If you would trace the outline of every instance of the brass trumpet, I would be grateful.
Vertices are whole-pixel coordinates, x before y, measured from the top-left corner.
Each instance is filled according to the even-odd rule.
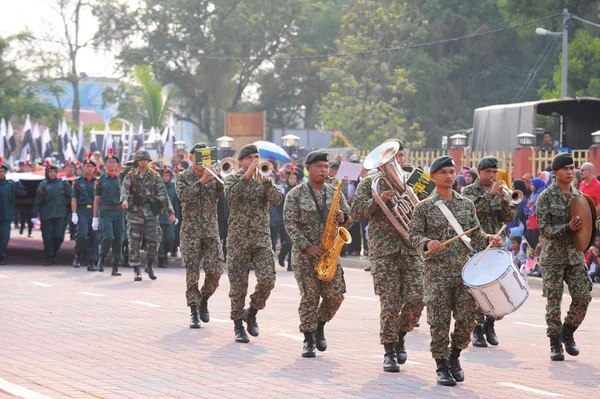
[[[239,170],[239,166],[238,161],[234,158],[230,157],[226,157],[220,161],[218,165],[219,175],[224,179],[230,175],[235,173]]]
[[[501,190],[505,197],[506,197],[515,205],[516,205],[522,202],[524,198],[524,195],[522,191],[518,190],[514,190],[514,191],[509,189],[503,181],[503,183],[499,189]]]
[[[270,177],[272,173],[274,168],[272,164],[268,161],[262,161],[264,162],[260,162],[258,167],[256,168],[254,178],[258,181],[260,176],[267,178],[269,178]]]

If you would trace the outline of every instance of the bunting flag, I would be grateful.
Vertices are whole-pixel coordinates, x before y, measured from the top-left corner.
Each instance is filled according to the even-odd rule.
[[[65,161],[68,153],[72,153],[72,151],[69,147],[69,129],[65,119],[59,124],[58,135],[59,136],[58,143],[58,152],[57,159],[61,162]]]
[[[51,136],[49,128],[46,128],[46,129],[43,134],[41,141],[41,156],[42,160],[51,157],[54,151],[51,139]]]
[[[124,147],[124,143],[128,142],[127,137],[127,132],[125,124],[126,123],[122,123],[121,133],[116,148],[116,154],[119,159],[123,158]]]
[[[6,131],[6,125],[5,120],[3,117],[0,121],[0,157],[6,158],[5,157],[5,151]]]
[[[174,138],[174,131],[172,127],[171,126],[167,126],[167,135],[166,140],[164,144],[163,157],[163,163],[168,164],[170,164],[171,160],[173,156]]]
[[[144,145],[145,140],[143,126],[142,122],[140,122],[136,147],[134,153],[141,149]]]
[[[84,144],[84,129],[83,124],[80,120],[78,135],[77,142],[78,144],[76,149],[76,156],[78,160],[85,159],[86,154],[86,150]]]
[[[110,132],[110,128],[108,122],[105,122],[105,127],[103,141],[103,153],[105,156],[109,154],[109,150],[110,148],[114,148],[114,141],[111,133]]]
[[[25,162],[28,158],[32,150],[33,144],[33,140],[31,122],[28,114],[26,120],[23,130],[23,138],[19,160]]]
[[[39,124],[36,122],[33,129],[33,133],[32,135],[33,139],[32,152],[31,150],[32,155],[31,158],[34,159],[41,158],[42,156],[41,141],[41,134]]]
[[[130,160],[132,156],[134,144],[134,137],[133,124],[130,124],[129,134],[127,144],[127,151],[125,157],[120,159]]]
[[[98,149],[97,143],[96,132],[94,128],[92,128],[92,130],[90,134],[89,151],[92,152],[96,152]]]
[[[14,130],[12,124],[13,123],[9,120],[7,124],[7,131],[4,152],[5,150],[5,159],[7,159],[12,162],[12,153],[16,148],[16,140],[14,134]]]

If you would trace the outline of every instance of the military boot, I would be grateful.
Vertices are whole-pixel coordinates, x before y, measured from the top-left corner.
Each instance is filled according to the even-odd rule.
[[[460,382],[464,382],[464,372],[460,364],[459,358],[460,356],[461,350],[457,348],[453,347],[450,351],[449,358],[449,370],[455,381]]]
[[[239,343],[248,343],[249,339],[246,333],[246,331],[243,325],[243,319],[239,319],[234,321],[234,325],[235,341]]]
[[[396,344],[396,349],[395,347],[397,357],[397,361],[399,364],[403,364],[406,362],[407,358],[407,354],[405,348],[405,338],[406,332],[400,332],[398,337],[399,339],[397,343]]]
[[[484,331],[487,341],[490,345],[497,346],[499,343],[498,338],[496,334],[494,326],[495,320],[494,318],[487,316],[483,327]]]
[[[98,271],[94,262],[95,261],[89,260],[88,263],[87,271],[94,272]]]
[[[52,264],[52,258],[50,257],[46,257],[46,259],[44,265],[45,266],[51,266]]]
[[[201,327],[199,319],[199,310],[197,305],[193,305],[191,306],[190,307],[191,315],[190,319],[189,328],[196,329],[200,328]]]
[[[133,267],[134,271],[134,281],[142,281],[142,276],[140,272],[140,266],[135,266]]]
[[[385,343],[384,346],[385,354],[384,352],[383,372],[399,372],[400,370],[399,366],[395,358],[395,343]]]
[[[488,346],[484,336],[483,329],[481,325],[477,325],[473,331],[472,334],[472,338],[471,336],[473,346],[478,347],[486,347]]]
[[[159,258],[158,263],[158,268],[167,268],[167,258]]]
[[[123,275],[119,272],[119,269],[117,265],[113,265],[111,275],[114,276],[119,276]]]
[[[105,264],[105,258],[103,257],[99,257],[97,264],[97,270],[100,272],[104,272]]]
[[[202,298],[200,302],[199,309],[199,316],[202,321],[202,322],[207,323],[210,321],[210,314],[207,305],[207,300],[206,298]]]
[[[251,336],[256,337],[259,335],[259,327],[256,320],[256,315],[258,311],[257,309],[250,307],[246,310],[246,311],[244,315],[244,320],[246,321],[247,325],[248,332]]]
[[[73,267],[78,268],[80,267],[80,263],[79,256],[77,255],[75,255],[73,262]]]
[[[316,349],[322,352],[326,350],[327,348],[327,341],[324,335],[324,328],[325,322],[319,320],[318,325],[315,333],[316,343]]]
[[[152,266],[153,262],[154,261],[147,261],[147,265],[145,269],[145,272],[148,273],[149,276],[151,280],[156,280],[157,278]]]
[[[563,361],[564,359],[563,347],[562,346],[561,339],[560,335],[556,335],[549,337],[550,339],[551,354],[550,356],[552,361]]]
[[[447,359],[435,359],[437,367],[436,372],[437,378],[437,382],[439,385],[450,386],[455,386],[457,385],[456,381],[452,375],[449,370],[448,363]]]
[[[303,348],[301,356],[305,358],[313,358],[316,356],[316,352],[315,333],[313,332],[305,332],[304,334],[305,340],[304,338]]]
[[[574,332],[576,331],[576,327],[568,323],[564,323],[562,330],[562,337],[566,352],[571,356],[575,356],[579,355],[579,349],[576,344],[574,340]]]

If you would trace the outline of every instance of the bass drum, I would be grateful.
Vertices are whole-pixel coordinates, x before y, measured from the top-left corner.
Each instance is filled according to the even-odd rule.
[[[496,318],[511,314],[524,304],[529,295],[529,288],[526,280],[514,264],[510,253],[503,249],[491,248],[484,257],[479,260],[484,251],[475,254],[464,266],[462,272],[463,282],[469,289],[479,308],[485,314]]]

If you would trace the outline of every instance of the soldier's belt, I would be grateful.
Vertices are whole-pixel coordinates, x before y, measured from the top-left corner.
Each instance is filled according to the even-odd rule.
[[[93,205],[91,204],[78,204],[78,208],[82,208],[91,209],[93,208]]]
[[[100,205],[100,209],[102,210],[109,211],[115,211],[120,210],[122,209],[120,205]]]

